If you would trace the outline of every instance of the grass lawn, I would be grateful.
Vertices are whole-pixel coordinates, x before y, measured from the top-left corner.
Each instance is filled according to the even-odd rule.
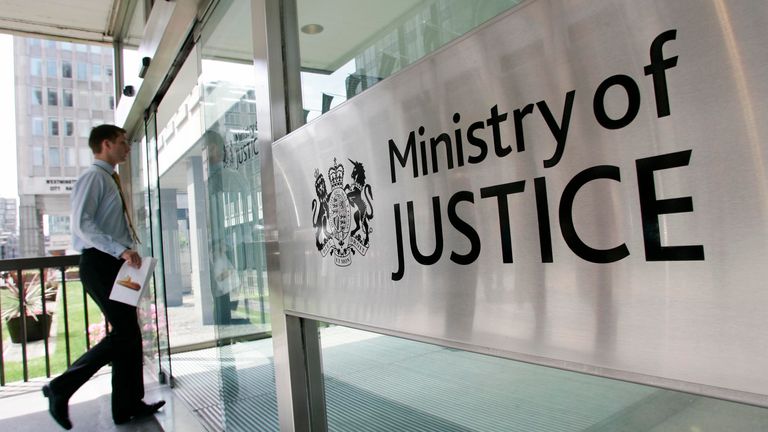
[[[86,351],[86,339],[84,315],[85,311],[82,284],[78,281],[68,281],[66,285],[70,343],[70,361],[74,362],[80,355]],[[51,334],[49,338],[49,347],[51,375],[56,375],[64,371],[67,366],[64,305],[63,298],[59,297],[54,317],[57,321],[56,328],[56,334]],[[21,361],[9,362],[4,363],[5,382],[21,381],[23,377],[23,367]],[[28,373],[30,378],[45,376],[45,356],[28,360]],[[101,313],[97,306],[90,297],[87,297],[89,324],[103,321]],[[3,339],[4,347],[11,342],[7,330],[7,326],[3,322]]]

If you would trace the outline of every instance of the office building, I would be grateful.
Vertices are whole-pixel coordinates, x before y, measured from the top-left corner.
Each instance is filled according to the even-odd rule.
[[[92,156],[87,141],[91,126],[114,121],[113,51],[107,46],[37,38],[15,36],[14,40],[17,149],[20,227],[19,239],[21,256],[31,257],[62,253],[71,248],[70,241],[56,233],[46,241],[44,227],[50,224],[56,229],[69,216],[69,195],[73,184],[80,172],[91,164]]]

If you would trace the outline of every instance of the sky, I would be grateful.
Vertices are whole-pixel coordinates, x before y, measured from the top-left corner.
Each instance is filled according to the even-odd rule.
[[[5,34],[0,34],[0,96],[0,144],[0,180],[0,197],[7,198],[18,198],[17,177],[15,117],[14,103],[15,99],[14,89],[13,42],[12,36]]]

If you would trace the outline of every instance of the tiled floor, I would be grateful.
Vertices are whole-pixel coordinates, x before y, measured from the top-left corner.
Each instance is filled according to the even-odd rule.
[[[121,431],[156,432],[165,430],[160,421],[166,424],[186,424],[186,428],[177,430],[191,431],[200,430],[199,424],[186,409],[181,401],[177,400],[148,376],[144,379],[147,384],[145,400],[150,401],[165,399],[168,403],[157,416],[135,421],[119,426],[114,424],[111,417],[111,372],[109,368],[103,368],[98,374],[77,391],[70,401],[70,417],[73,423],[73,432],[98,432]],[[21,382],[9,384],[0,390],[0,430],[18,432],[42,432],[62,430],[48,414],[48,400],[44,398],[40,390],[48,379],[37,379],[26,383]]]

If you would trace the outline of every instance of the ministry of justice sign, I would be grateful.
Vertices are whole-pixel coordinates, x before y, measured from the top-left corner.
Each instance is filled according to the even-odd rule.
[[[768,312],[768,265],[768,178],[766,174],[768,99],[768,49],[763,42],[768,6],[758,2],[636,1],[593,1],[539,0],[526,3],[383,82],[274,144],[281,266],[287,311],[451,344],[503,356],[686,389],[768,405]]]

